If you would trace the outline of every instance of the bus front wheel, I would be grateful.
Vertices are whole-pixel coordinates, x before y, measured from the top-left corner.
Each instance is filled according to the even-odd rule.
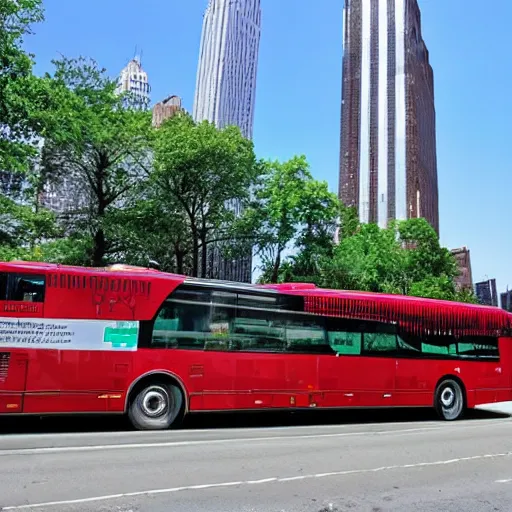
[[[445,379],[437,386],[435,397],[435,408],[440,418],[446,421],[454,421],[459,419],[463,416],[465,408],[465,399],[463,390],[460,383],[453,379]]]
[[[181,391],[175,386],[169,383],[157,382],[153,382],[145,385],[139,389],[131,403],[128,410],[128,415],[131,422],[134,427],[139,430],[163,430],[175,425],[178,421],[182,409],[183,399]]]

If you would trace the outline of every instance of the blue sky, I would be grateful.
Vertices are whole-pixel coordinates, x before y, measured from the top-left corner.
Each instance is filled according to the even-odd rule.
[[[512,140],[510,124],[512,117],[512,59],[510,55],[509,21],[512,17],[512,1],[492,0],[492,9],[486,9],[480,0],[419,0],[423,18],[423,32],[435,74],[441,243],[451,248],[467,245],[471,251],[474,281],[497,277],[499,291],[512,284],[512,232],[509,200],[512,190]],[[337,191],[339,149],[342,41],[342,0],[261,0],[263,12],[262,33],[259,61],[254,142],[259,157],[286,159],[296,154],[306,154],[316,178],[328,181],[331,189]],[[93,57],[113,75],[117,74],[138,49],[142,51],[143,64],[152,86],[152,100],[157,101],[170,94],[180,94],[187,109],[192,110],[202,19],[207,0],[51,0],[44,0],[47,21],[35,28],[36,34],[27,40],[27,47],[36,54],[36,73],[52,70],[50,61],[62,54],[70,57],[82,55]]]

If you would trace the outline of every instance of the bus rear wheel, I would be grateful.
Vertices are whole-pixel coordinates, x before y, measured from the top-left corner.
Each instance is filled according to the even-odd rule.
[[[128,415],[131,422],[134,427],[139,430],[161,430],[168,429],[177,424],[180,418],[183,402],[183,396],[181,390],[175,386],[171,384],[160,382],[153,382],[145,385],[139,389],[131,403],[128,410]]]
[[[453,379],[445,379],[437,387],[435,395],[435,407],[438,414],[441,419],[447,421],[454,421],[460,419],[463,415],[465,411],[465,396],[461,384]]]

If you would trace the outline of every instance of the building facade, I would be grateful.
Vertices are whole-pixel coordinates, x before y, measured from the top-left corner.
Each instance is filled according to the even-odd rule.
[[[468,290],[473,291],[473,282],[471,265],[470,252],[466,247],[462,247],[451,251],[456,260],[460,273],[455,279],[455,283],[457,290]]]
[[[512,313],[512,290],[507,290],[507,291],[501,294],[501,308],[505,310]]]
[[[208,120],[220,128],[230,125],[237,125],[245,137],[252,140],[253,130],[257,69],[260,36],[261,16],[260,0],[210,0],[204,16],[197,77],[193,116],[196,121]]]
[[[498,300],[496,282],[495,278],[490,280],[476,283],[475,288],[475,293],[480,304],[484,305],[493,306],[498,306]]]
[[[376,223],[385,228],[390,220],[423,217],[439,232],[436,133],[433,72],[429,60],[429,54],[421,33],[421,15],[417,0],[345,0],[343,40],[343,69],[339,197],[346,205],[356,207],[362,223]]]
[[[164,121],[171,118],[175,115],[180,112],[185,112],[182,106],[182,102],[181,97],[174,95],[168,97],[154,106],[152,112],[152,123],[154,127],[160,127]]]
[[[150,94],[151,90],[147,74],[143,69],[139,57],[134,57],[121,72],[118,81],[118,85],[116,91],[118,94],[129,93],[124,100],[124,106],[127,108],[132,108],[144,110],[148,110],[150,103]]]

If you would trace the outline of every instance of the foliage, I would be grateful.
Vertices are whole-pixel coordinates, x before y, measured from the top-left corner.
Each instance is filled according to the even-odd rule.
[[[47,211],[42,211],[36,212],[30,206],[18,204],[5,196],[0,196],[0,246],[16,249],[18,247],[32,247],[38,242],[44,239],[56,236],[58,232],[53,214]]]
[[[46,78],[39,78],[32,75],[33,56],[26,53],[22,47],[24,36],[31,33],[31,26],[43,20],[42,0],[0,0],[0,166],[0,170],[14,172],[26,172],[37,153],[37,136],[45,134],[45,128],[53,118],[53,127],[57,126],[52,113],[56,105],[51,81]]]
[[[238,233],[253,244],[257,253],[262,259],[265,269],[263,279],[274,283],[279,281],[284,251],[295,241],[296,248],[307,247],[314,240],[321,244],[334,237],[338,212],[338,201],[335,195],[329,192],[327,184],[313,179],[306,158],[301,156],[282,163],[277,161],[265,161],[262,177],[254,192],[254,198],[237,225]]]
[[[155,231],[153,236],[157,239],[163,235],[170,238],[174,247],[174,256],[177,268],[183,268],[184,263],[179,260],[190,254],[190,271],[193,276],[206,276],[208,247],[229,239],[228,230],[235,217],[235,209],[245,204],[249,198],[251,188],[259,172],[252,143],[243,137],[237,127],[230,127],[220,130],[208,122],[196,124],[188,115],[176,115],[155,131],[151,147],[154,160],[154,166],[149,181],[150,192],[153,203],[152,207],[142,212],[146,216],[148,229],[163,228],[165,232]],[[168,217],[157,224],[151,223],[157,211]]]
[[[165,271],[183,274],[191,274],[192,270],[191,265],[192,241],[186,218],[174,202],[167,200],[162,194],[156,195],[153,189],[146,187],[143,199],[136,196],[125,209],[116,211],[110,214],[106,223],[108,236],[113,240],[114,245],[122,249],[119,253],[113,255],[120,261],[124,261],[134,265],[147,266],[153,261],[158,263],[158,268]]]
[[[56,70],[52,78],[59,96],[59,109],[57,114],[60,120],[60,129],[49,134],[45,141],[42,162],[42,172],[38,179],[38,187],[49,181],[58,187],[68,185],[67,189],[73,196],[73,202],[79,205],[78,209],[70,213],[69,219],[73,229],[84,229],[93,242],[89,258],[91,265],[98,266],[104,264],[108,254],[116,250],[106,235],[104,224],[109,213],[122,205],[127,196],[148,170],[148,149],[150,133],[150,114],[122,108],[122,97],[115,94],[115,83],[107,77],[104,69],[99,68],[95,61],[82,58],[76,59],[64,59],[54,62]]]

